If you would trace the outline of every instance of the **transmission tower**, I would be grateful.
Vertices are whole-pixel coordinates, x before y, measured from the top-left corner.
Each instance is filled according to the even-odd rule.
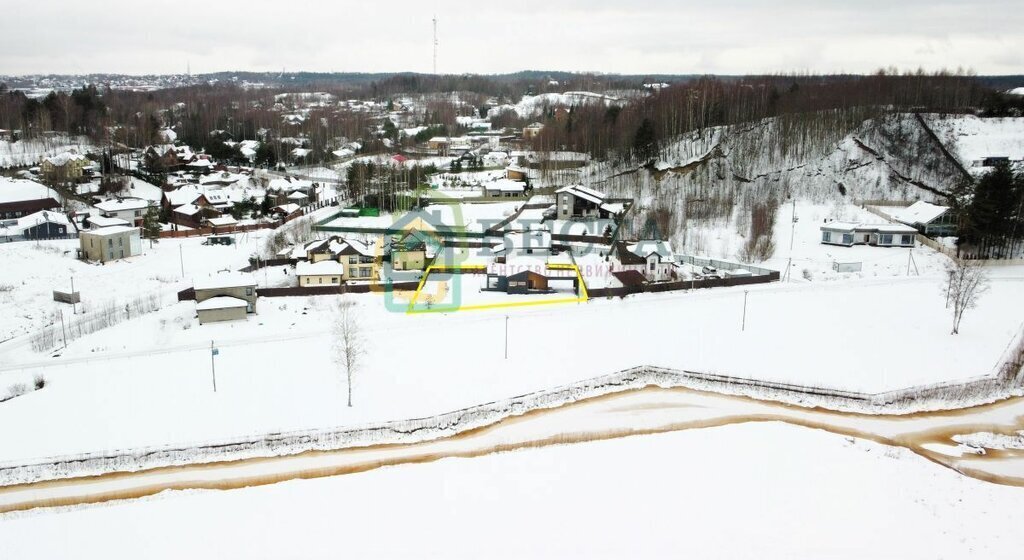
[[[436,75],[437,73],[437,52],[438,48],[437,27],[437,19],[435,14],[432,21],[433,23],[433,74]]]

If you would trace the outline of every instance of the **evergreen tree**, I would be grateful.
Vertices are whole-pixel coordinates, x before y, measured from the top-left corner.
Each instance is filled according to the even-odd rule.
[[[161,226],[159,218],[158,208],[150,206],[143,219],[143,235],[151,241],[151,247],[154,241],[158,242],[161,230]]]

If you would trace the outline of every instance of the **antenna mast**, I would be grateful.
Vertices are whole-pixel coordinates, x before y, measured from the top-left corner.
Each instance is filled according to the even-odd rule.
[[[437,51],[438,47],[437,28],[437,19],[435,14],[432,21],[433,23],[433,74],[436,75],[437,73]]]

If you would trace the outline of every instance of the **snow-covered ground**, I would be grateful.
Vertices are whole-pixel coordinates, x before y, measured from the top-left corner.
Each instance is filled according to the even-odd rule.
[[[645,364],[870,392],[990,374],[1024,317],[1024,288],[1019,267],[992,281],[992,289],[964,319],[959,336],[949,336],[950,313],[944,306],[940,276],[749,286],[745,331],[741,331],[745,290],[728,288],[682,293],[647,294],[575,304],[441,314],[406,315],[407,300],[392,301],[390,310],[379,295],[355,295],[368,352],[356,377],[356,407],[341,407],[342,378],[332,358],[333,297],[261,298],[256,315],[243,322],[197,325],[193,302],[182,302],[72,342],[59,358],[45,358],[25,347],[0,348],[0,383],[45,375],[46,388],[0,404],[0,425],[32,426],[31,430],[0,431],[0,460],[210,440],[285,430],[428,416]],[[218,393],[211,392],[209,342],[216,340]],[[508,359],[504,359],[506,315],[508,319]],[[507,302],[520,302],[531,296],[505,296]]]
[[[229,491],[166,492],[149,499],[64,511],[37,511],[0,518],[0,539],[11,558],[175,558],[208,556],[258,558],[334,558],[340,549],[355,557],[404,558],[644,557],[862,559],[1017,558],[1023,542],[1019,530],[1024,489],[990,484],[970,479],[898,448],[777,423],[761,423],[678,432],[384,468],[362,473]]]
[[[982,172],[989,169],[982,165],[983,158],[996,157],[1007,157],[1016,162],[1024,161],[1024,117],[982,118],[971,115],[944,116],[940,115],[928,115],[927,121],[940,139],[963,166],[975,172]]]
[[[192,278],[227,268],[234,270],[247,265],[249,256],[263,246],[261,241],[269,230],[234,235],[238,243],[231,246],[204,246],[204,238],[164,239],[150,247],[149,241],[143,241],[143,255],[99,265],[86,263],[75,258],[75,251],[79,245],[78,239],[67,240],[0,244],[0,261],[3,271],[0,280],[0,341],[30,332],[57,321],[56,313],[60,309],[66,316],[72,312],[70,306],[52,301],[52,290],[70,291],[73,277],[75,290],[81,293],[85,309],[97,309],[107,302],[126,302],[140,296],[159,294],[165,304],[173,303],[175,292],[190,286]]]

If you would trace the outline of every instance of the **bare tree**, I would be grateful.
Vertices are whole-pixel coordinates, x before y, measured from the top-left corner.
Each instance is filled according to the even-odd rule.
[[[348,300],[343,296],[337,305],[337,314],[333,328],[334,340],[333,350],[336,363],[343,368],[347,381],[347,406],[352,407],[352,382],[353,376],[361,364],[361,359],[365,352],[365,346],[359,322],[359,318],[354,302]]]
[[[947,268],[948,282],[945,293],[948,302],[952,304],[953,312],[953,322],[951,334],[958,334],[960,323],[965,310],[976,307],[978,297],[988,289],[988,278],[983,263],[979,261],[955,258]]]

